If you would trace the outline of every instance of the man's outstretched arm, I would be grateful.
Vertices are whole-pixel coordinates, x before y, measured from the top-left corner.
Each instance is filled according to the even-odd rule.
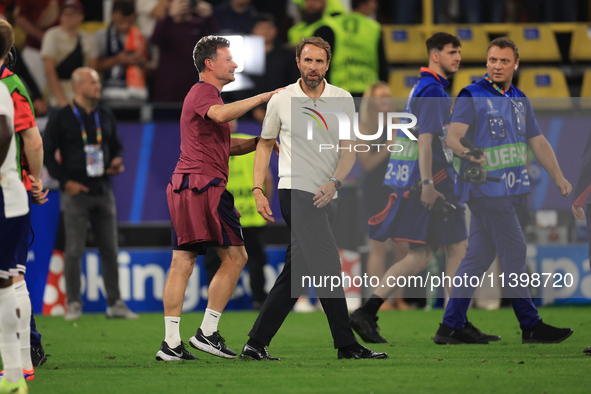
[[[207,112],[208,117],[218,123],[225,123],[238,118],[253,108],[261,104],[268,102],[272,96],[285,88],[281,88],[270,92],[260,94],[247,99],[224,105],[219,105],[219,104],[211,106]]]

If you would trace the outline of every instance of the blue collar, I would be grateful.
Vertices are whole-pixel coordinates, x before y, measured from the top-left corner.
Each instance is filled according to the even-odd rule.
[[[218,92],[218,97],[222,96],[221,95],[221,92],[213,85],[211,85],[215,87]],[[206,83],[206,82],[199,80],[201,81],[199,81],[196,83],[203,84],[201,83]]]

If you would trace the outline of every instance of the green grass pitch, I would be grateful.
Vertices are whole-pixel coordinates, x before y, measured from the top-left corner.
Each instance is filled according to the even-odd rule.
[[[549,345],[521,345],[521,332],[511,309],[494,311],[470,310],[470,319],[485,332],[501,335],[502,341],[486,345],[437,346],[431,340],[443,315],[443,310],[380,313],[381,332],[391,343],[370,346],[373,350],[389,352],[389,360],[337,360],[325,315],[321,312],[309,314],[290,314],[269,348],[271,355],[282,358],[280,362],[249,362],[221,359],[190,348],[201,359],[193,362],[157,362],[154,357],[164,336],[163,314],[143,314],[138,321],[107,320],[103,315],[85,315],[77,323],[66,322],[60,317],[38,317],[37,322],[49,360],[45,365],[36,369],[36,380],[29,383],[30,393],[168,393],[467,393],[587,393],[591,384],[591,357],[583,355],[582,350],[591,344],[591,307],[541,308],[540,313],[546,323],[573,328],[574,333],[565,343]],[[230,348],[239,353],[258,314],[252,312],[225,312],[221,319],[220,330]],[[201,322],[202,313],[183,314],[181,325],[182,339],[187,343]]]

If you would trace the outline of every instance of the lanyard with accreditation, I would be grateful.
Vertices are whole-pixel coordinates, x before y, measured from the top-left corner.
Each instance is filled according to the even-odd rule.
[[[94,116],[96,128],[96,136],[97,144],[88,144],[87,134],[85,125],[81,115],[77,107],[73,103],[71,107],[74,114],[77,118],[80,124],[82,137],[84,144],[84,148],[86,155],[86,172],[89,177],[101,177],[104,173],[104,154],[101,148],[102,136],[102,131],[97,108],[94,112]]]

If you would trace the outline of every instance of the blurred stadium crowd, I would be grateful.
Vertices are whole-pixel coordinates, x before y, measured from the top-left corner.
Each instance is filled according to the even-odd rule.
[[[335,55],[328,77],[329,82],[359,96],[377,80],[387,81],[395,97],[406,97],[419,76],[417,65],[422,64],[425,58],[424,41],[436,31],[450,32],[462,39],[462,68],[455,77],[451,89],[453,97],[462,87],[483,76],[487,43],[498,36],[507,35],[520,47],[522,67],[517,77],[517,86],[531,97],[591,97],[591,73],[586,68],[591,59],[590,1],[586,0],[378,0],[160,0],[2,0],[0,4],[0,13],[14,25],[19,56],[16,72],[24,81],[32,97],[37,115],[41,116],[67,104],[74,97],[69,75],[77,66],[91,66],[102,75],[103,99],[108,100],[120,119],[173,119],[177,114],[185,95],[199,77],[188,54],[202,36],[213,34],[240,36],[234,45],[244,67],[240,77],[225,93],[225,102],[233,101],[292,83],[299,75],[293,60],[293,49],[302,36],[319,35],[332,44]],[[256,108],[248,117],[261,122],[265,108]]]

